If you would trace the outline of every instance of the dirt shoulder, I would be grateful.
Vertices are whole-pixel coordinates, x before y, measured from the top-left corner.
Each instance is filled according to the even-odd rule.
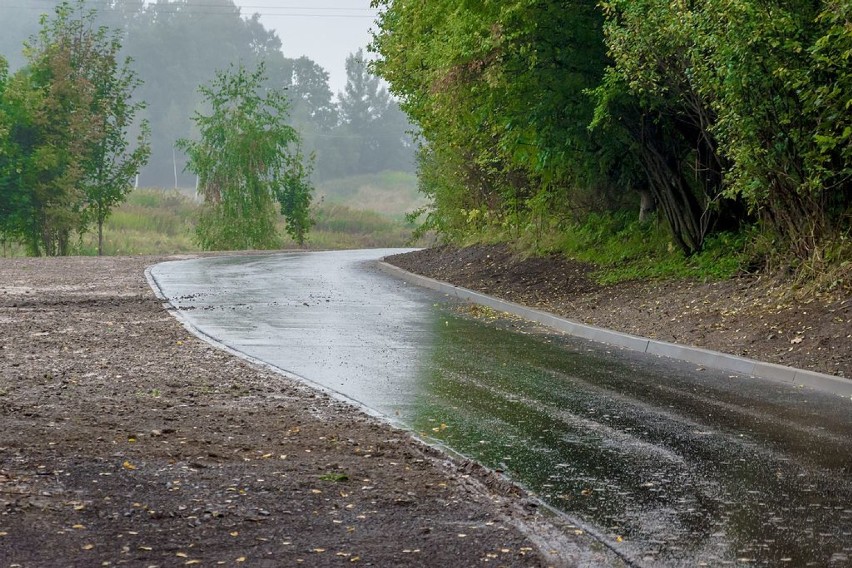
[[[166,258],[125,258],[0,259],[0,564],[4,566],[84,566],[281,565],[467,566],[618,565],[616,561],[580,531],[544,516],[518,489],[473,465],[456,462],[348,405],[213,348],[188,333],[155,298],[142,275],[145,267]]]
[[[818,297],[793,298],[788,288],[763,278],[749,276],[721,282],[667,281],[633,282],[610,286],[600,286],[589,276],[592,266],[555,256],[524,259],[514,254],[504,244],[465,248],[441,247],[390,257],[387,261],[409,271],[557,314],[583,323],[659,340],[700,347],[753,359],[852,378],[852,298],[839,292]]]

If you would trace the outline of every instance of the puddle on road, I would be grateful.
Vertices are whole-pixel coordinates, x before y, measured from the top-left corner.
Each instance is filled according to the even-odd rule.
[[[512,319],[471,318],[438,296],[353,266],[370,258],[363,253],[328,253],[312,263],[308,255],[194,261],[162,271],[158,277],[165,290],[202,329],[235,348],[342,393],[451,448],[522,483],[548,504],[596,528],[613,546],[640,564],[688,565],[742,562],[795,566],[848,564],[852,555],[852,427],[847,400],[644,357],[537,330]]]

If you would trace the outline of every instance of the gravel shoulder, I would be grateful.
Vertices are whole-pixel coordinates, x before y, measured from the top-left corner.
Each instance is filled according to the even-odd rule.
[[[281,565],[468,566],[620,565],[619,560],[581,531],[545,513],[519,489],[475,465],[454,460],[349,405],[214,348],[189,334],[164,308],[145,282],[144,267],[176,257],[112,257],[98,258],[0,259],[0,565],[6,566],[86,566]]]

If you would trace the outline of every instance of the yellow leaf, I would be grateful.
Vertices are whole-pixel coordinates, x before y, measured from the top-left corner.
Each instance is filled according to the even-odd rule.
[[[322,553],[326,551],[326,549],[322,548],[317,548],[313,549],[313,552],[318,553]]]
[[[81,524],[76,524],[72,526],[72,528],[77,529],[85,529],[85,526]]]
[[[128,461],[126,461],[123,463],[123,467],[128,470],[133,470],[137,469],[137,467]]]
[[[236,562],[241,563],[246,561],[246,557],[240,557],[236,559]]]
[[[229,533],[233,537],[234,537],[238,536],[239,532],[237,531],[233,531]]]

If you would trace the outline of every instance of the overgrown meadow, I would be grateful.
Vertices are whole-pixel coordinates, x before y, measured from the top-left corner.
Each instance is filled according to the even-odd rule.
[[[341,249],[409,246],[412,241],[413,226],[405,221],[405,213],[421,203],[416,191],[416,178],[412,173],[384,172],[379,174],[358,176],[351,179],[341,179],[318,185],[312,215],[314,222],[304,249]],[[195,226],[202,204],[192,190],[141,188],[131,192],[126,201],[114,209],[104,226],[104,255],[124,255],[192,253],[202,251],[195,238]],[[97,255],[96,235],[90,233],[75,242],[73,253],[81,255]],[[0,242],[0,253],[4,256],[20,256],[25,252],[20,246]],[[299,248],[294,242],[282,237],[279,248],[286,249]],[[279,234],[284,235],[284,220],[279,218]],[[423,244],[427,241],[421,238],[417,243]]]

